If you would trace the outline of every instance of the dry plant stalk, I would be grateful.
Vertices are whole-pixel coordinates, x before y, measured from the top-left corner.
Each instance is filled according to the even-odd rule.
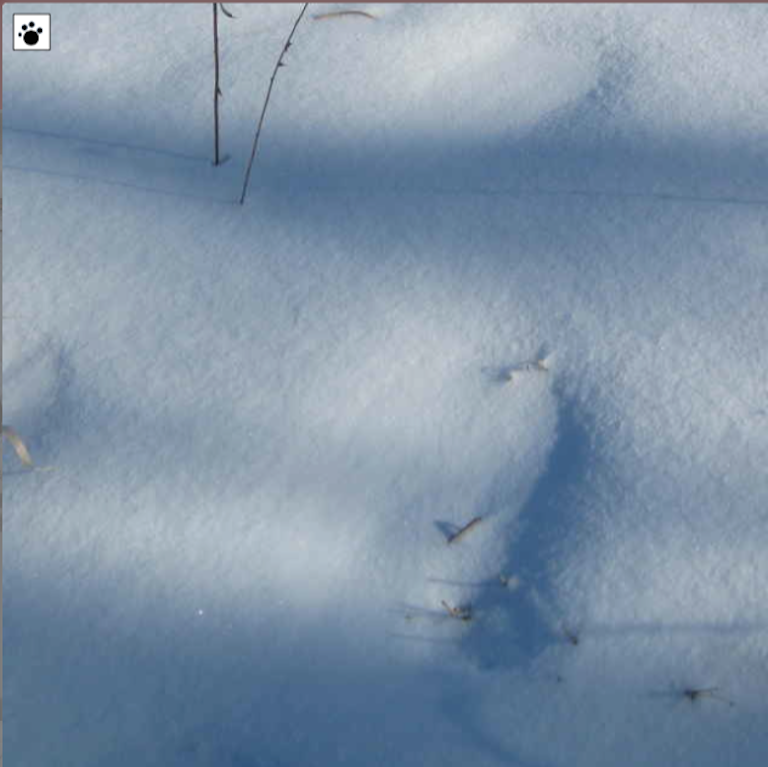
[[[351,16],[363,17],[372,20],[376,20],[377,17],[367,12],[358,10],[343,10],[339,11],[336,11],[319,14],[312,16],[313,20],[323,20],[340,17]]]
[[[482,521],[482,516],[477,516],[449,537],[447,543],[450,545],[458,540]]]
[[[309,3],[304,3],[279,56],[273,71],[257,127],[251,153],[247,167],[240,199],[240,205],[243,205],[251,172],[257,149],[265,116],[278,70],[284,66],[283,59],[292,44],[292,39],[295,32],[308,7]]]
[[[219,140],[219,98],[224,97],[219,84],[220,76],[219,49],[218,40],[218,7],[220,6],[223,13],[228,17],[234,19],[234,15],[229,12],[222,3],[213,3],[213,26],[214,48],[214,142],[215,146],[214,151],[214,166],[220,165]]]
[[[213,25],[214,47],[214,149],[214,165],[219,166],[219,98],[222,94],[219,84],[219,72],[220,68],[219,59],[218,34],[218,4],[213,2]]]
[[[472,615],[471,606],[451,606],[444,600],[440,602],[445,608],[450,616],[452,617],[466,622],[472,620]]]
[[[11,444],[21,462],[29,468],[34,468],[34,463],[27,448],[18,433],[11,427],[6,425],[2,425],[2,436],[6,438]]]

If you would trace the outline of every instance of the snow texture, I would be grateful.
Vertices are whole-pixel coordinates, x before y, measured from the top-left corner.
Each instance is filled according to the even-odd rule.
[[[332,765],[595,767],[666,765],[763,767],[768,751],[768,182],[768,8],[763,5],[311,5],[277,78],[245,206],[237,205],[245,165],[272,68],[300,5],[226,5],[236,18],[221,17],[223,166],[213,167],[211,5],[41,5],[34,12],[52,14],[52,51],[21,54],[4,45],[3,421],[17,430],[44,472],[29,470],[5,447],[5,755],[17,767],[289,767]],[[313,19],[346,6],[373,15]],[[21,5],[2,6],[5,38]],[[477,516],[481,520],[449,546],[448,539]],[[684,692],[711,688],[721,697],[686,697]],[[471,610],[471,621],[450,613],[443,604]]]

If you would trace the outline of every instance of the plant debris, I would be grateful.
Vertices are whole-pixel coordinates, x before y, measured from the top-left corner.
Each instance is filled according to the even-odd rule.
[[[445,608],[450,616],[457,619],[467,622],[472,619],[472,610],[470,605],[460,606],[450,606],[444,599],[441,603]]]
[[[358,10],[339,10],[341,11],[336,11],[313,15],[313,20],[325,20],[333,18],[353,16],[362,17],[372,20],[376,20],[377,17],[367,12]]]
[[[450,536],[447,541],[448,545],[449,545],[455,542],[482,521],[482,516],[477,516],[465,525]]]

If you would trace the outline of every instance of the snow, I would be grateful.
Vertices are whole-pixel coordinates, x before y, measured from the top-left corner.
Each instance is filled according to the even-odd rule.
[[[764,97],[768,10],[762,5],[359,5],[375,17],[312,18],[344,5],[311,5],[278,75],[245,205],[236,205],[268,78],[300,5],[226,5],[237,19],[221,17],[223,166],[213,168],[211,10],[207,5],[41,5],[35,13],[51,13],[52,51],[31,56],[4,48],[3,421],[17,430],[44,471],[27,471],[10,448],[4,451],[5,753],[14,766],[296,767],[320,764],[563,767],[665,764],[758,767],[768,751],[768,527],[768,160],[768,106]],[[684,690],[716,688],[719,698],[687,699]],[[471,621],[453,618],[443,604],[471,608]],[[450,546],[447,538],[479,515],[481,521]],[[3,6],[4,31],[22,6]]]

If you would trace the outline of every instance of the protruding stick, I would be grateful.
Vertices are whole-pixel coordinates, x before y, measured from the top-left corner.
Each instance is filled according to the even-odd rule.
[[[447,542],[449,546],[463,536],[477,525],[482,521],[482,516],[477,516],[449,537]]]
[[[284,66],[283,59],[291,45],[291,41],[296,29],[308,7],[309,3],[305,3],[302,8],[286,41],[279,57],[273,71],[263,106],[255,135],[251,153],[247,167],[241,195],[239,202],[243,205],[255,156],[266,112],[271,95],[277,73],[280,67]]]

